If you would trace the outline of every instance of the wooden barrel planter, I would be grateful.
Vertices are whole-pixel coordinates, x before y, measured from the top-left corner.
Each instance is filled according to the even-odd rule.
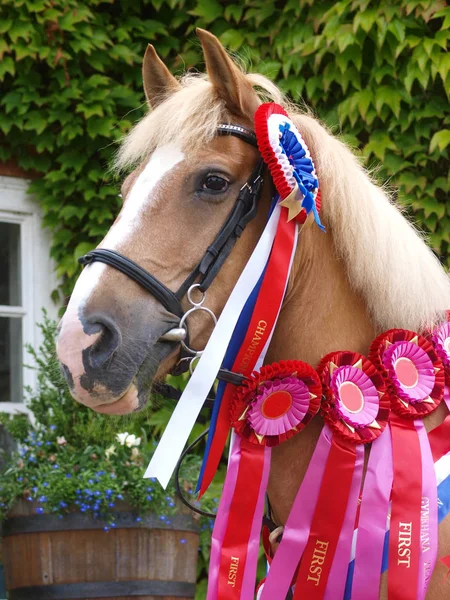
[[[54,515],[19,514],[16,510],[3,526],[3,559],[9,600],[136,600],[193,600],[195,593],[195,584],[197,572],[198,538],[196,527],[190,515],[180,514],[170,517],[170,525],[153,515],[142,518],[141,522],[136,522],[136,515],[129,511],[116,512],[116,528],[104,531],[105,523],[79,513],[71,513],[61,519]],[[27,506],[23,513],[30,513]]]

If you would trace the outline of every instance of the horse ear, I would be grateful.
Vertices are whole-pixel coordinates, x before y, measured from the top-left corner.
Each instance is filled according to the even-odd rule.
[[[229,56],[220,42],[217,37],[205,30],[197,28],[196,33],[200,40],[203,49],[208,77],[219,95],[225,102],[227,107],[231,113],[248,117],[253,121],[254,114],[260,103],[259,99],[252,86],[241,71],[235,64]]]
[[[171,73],[157,54],[153,46],[149,43],[144,56],[142,74],[143,72],[143,82],[144,90],[148,104],[154,109],[159,104],[169,95],[182,88],[176,79]]]

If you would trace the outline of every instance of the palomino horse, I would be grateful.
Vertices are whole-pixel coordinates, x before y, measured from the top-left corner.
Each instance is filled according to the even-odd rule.
[[[143,62],[144,91],[151,110],[126,138],[115,161],[118,168],[135,167],[122,186],[123,208],[99,247],[114,250],[138,263],[172,290],[177,290],[196,266],[217,235],[260,156],[257,150],[237,137],[215,135],[220,123],[234,123],[252,129],[254,112],[262,101],[271,100],[284,106],[308,144],[316,166],[321,187],[322,207],[321,217],[328,231],[325,235],[313,226],[301,234],[286,296],[266,360],[299,359],[315,365],[327,352],[343,348],[367,354],[370,342],[380,332],[395,326],[419,332],[446,319],[445,310],[450,307],[450,281],[426,244],[381,189],[370,178],[347,147],[330,134],[312,115],[288,103],[277,87],[261,75],[245,74],[234,64],[216,38],[204,30],[197,31],[204,50],[207,75],[189,74],[177,81],[149,45]],[[79,278],[61,324],[58,342],[58,355],[74,399],[104,414],[124,414],[140,409],[148,399],[152,381],[163,378],[178,362],[180,343],[163,338],[179,321],[159,300],[117,269],[98,262],[86,267]],[[275,522],[284,524],[324,423],[318,417],[304,432],[274,449],[268,492]],[[270,184],[265,183],[255,219],[251,220],[207,292],[207,306],[219,316],[265,225],[271,198]],[[203,348],[211,332],[212,322],[195,314],[189,324],[191,346]],[[443,583],[445,567],[436,567],[426,599],[441,600],[450,596],[450,582]],[[440,524],[439,557],[450,553],[450,519]],[[443,421],[447,411],[443,404],[425,421],[429,430]],[[387,598],[385,576],[379,598]]]

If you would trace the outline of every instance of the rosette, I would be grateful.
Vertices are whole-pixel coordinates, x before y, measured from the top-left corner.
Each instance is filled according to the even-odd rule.
[[[442,362],[433,346],[422,336],[412,331],[397,329],[392,329],[377,337],[372,344],[370,351],[370,358],[378,368],[385,379],[392,400],[392,409],[400,416],[407,416],[414,419],[421,418],[435,410],[442,400],[444,389],[444,368]]]
[[[428,582],[425,574],[433,571],[436,559],[437,537],[437,503],[436,482],[432,455],[428,436],[422,418],[437,408],[443,398],[445,381],[443,364],[432,344],[422,336],[414,332],[400,329],[392,329],[378,336],[371,345],[370,357],[384,377],[391,400],[392,414],[390,424],[394,473],[391,497],[391,513],[389,547],[389,564],[388,595],[394,597],[417,597],[417,589],[421,590],[421,598],[425,597]],[[428,498],[430,553],[420,545],[422,498]],[[404,530],[405,522],[410,524],[410,554],[407,564],[397,560],[397,548],[398,540]]]
[[[318,412],[320,404],[322,391],[319,377],[313,368],[309,365],[300,361],[282,361],[261,368],[260,372],[254,372],[250,378],[240,387],[236,391],[231,407],[230,416],[232,426],[237,433],[252,443],[272,447],[290,438],[304,428]]]
[[[318,367],[318,371],[321,376],[326,400],[322,405],[322,413],[329,426],[341,436],[356,443],[369,443],[374,441],[382,432],[388,420],[390,404],[387,396],[383,379],[373,364],[365,356],[352,352],[336,352],[324,357]]]
[[[303,224],[311,211],[318,226],[324,231],[319,215],[320,207],[320,199],[319,184],[314,164],[307,145],[301,134],[282,106],[275,103],[265,103],[258,108],[255,114],[255,130],[257,137],[259,150],[268,167],[275,186],[281,198],[280,205],[288,209],[288,220],[294,219]]]
[[[431,340],[437,353],[441,360],[444,366],[445,376],[445,382],[447,386],[450,386],[450,323],[447,322],[435,329],[431,336]]]

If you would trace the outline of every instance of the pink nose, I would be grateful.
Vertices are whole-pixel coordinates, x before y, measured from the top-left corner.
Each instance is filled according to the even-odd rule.
[[[126,413],[137,408],[138,403],[136,389],[132,384],[128,390],[112,390],[101,383],[100,371],[107,369],[108,363],[121,344],[122,338],[119,328],[115,324],[108,316],[100,313],[90,315],[80,321],[79,315],[80,309],[75,310],[69,305],[67,311],[62,320],[57,343],[57,354],[73,397],[79,402],[88,406],[100,412],[119,413]],[[121,401],[126,398],[126,402]]]

